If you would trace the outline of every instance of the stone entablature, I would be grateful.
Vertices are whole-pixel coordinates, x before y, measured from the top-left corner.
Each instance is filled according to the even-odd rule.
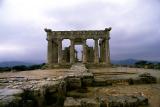
[[[63,61],[63,59],[69,59],[67,58],[63,58],[65,53],[63,53],[62,48],[62,40],[65,39],[70,39],[69,54],[71,54],[64,57],[69,57],[70,60],[69,63],[70,65],[76,62],[77,61],[76,58],[77,57],[75,53],[74,45],[79,44],[81,44],[83,48],[82,57],[82,62],[86,64],[93,64],[100,65],[98,64],[110,65],[110,55],[109,44],[110,34],[111,28],[105,28],[105,30],[86,30],[68,31],[53,31],[50,29],[45,29],[46,34],[47,32],[48,50],[48,65],[52,67],[55,65],[63,65],[67,64],[63,62],[67,62],[69,61]],[[93,39],[95,44],[94,45],[93,53],[92,53],[94,57],[93,56],[93,61],[92,63],[88,56],[89,53],[88,53],[86,41],[88,39]]]
[[[45,30],[49,35],[48,34],[48,39],[54,39],[52,38],[63,39],[68,39],[68,38],[72,39],[77,38],[78,35],[78,38],[85,39],[101,38],[104,38],[109,39],[109,34],[108,34],[111,29],[112,28],[107,28],[104,30],[91,30],[77,31],[53,31],[50,29],[45,29]]]

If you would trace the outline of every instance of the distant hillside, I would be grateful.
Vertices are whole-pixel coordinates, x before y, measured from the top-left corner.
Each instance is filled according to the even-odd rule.
[[[130,59],[126,59],[124,60],[112,60],[112,64],[127,65],[133,65],[138,61],[140,60]]]
[[[124,60],[112,60],[111,62],[112,64],[125,65],[134,65],[136,62],[141,61],[143,60],[130,59],[126,59]],[[160,63],[160,62],[156,61],[149,61],[145,60],[149,63]]]
[[[11,67],[19,65],[26,65],[27,66],[35,64],[35,63],[26,62],[16,61],[8,61],[6,62],[0,62],[0,67]]]

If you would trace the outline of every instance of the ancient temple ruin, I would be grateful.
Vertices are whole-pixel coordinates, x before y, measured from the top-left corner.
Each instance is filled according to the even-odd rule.
[[[77,53],[74,46],[78,44],[78,45],[82,45],[83,49],[82,54],[82,60],[81,62],[90,67],[95,66],[110,66],[110,53],[109,44],[110,34],[111,28],[106,28],[103,30],[85,30],[67,31],[53,31],[50,29],[45,29],[46,34],[47,32],[48,50],[48,55],[47,59],[48,59],[47,65],[51,68],[60,67],[66,67],[78,62]],[[69,47],[62,50],[62,40],[65,39],[69,39],[70,41],[70,45]],[[94,47],[91,47],[87,46],[86,41],[88,39],[93,39],[94,41]]]

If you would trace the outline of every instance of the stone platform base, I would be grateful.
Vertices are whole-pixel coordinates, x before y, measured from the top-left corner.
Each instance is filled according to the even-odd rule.
[[[92,63],[87,63],[85,64],[87,68],[93,68],[106,67],[111,67],[113,65],[109,64],[101,63],[96,64]]]
[[[46,64],[44,68],[48,69],[61,68],[69,68],[74,64],[67,63],[64,63],[60,64]],[[111,64],[99,63],[100,64],[89,63],[85,63],[87,64],[83,64],[88,68],[92,68],[105,67],[111,67]]]
[[[44,68],[45,69],[51,69],[64,68],[70,68],[72,64],[66,63],[62,64],[46,64]]]
[[[45,73],[42,73],[42,71],[32,71],[14,72],[16,73],[10,72],[10,74],[3,75],[3,73],[0,73],[0,107],[143,107],[148,107],[148,102],[153,105],[149,107],[158,107],[159,107],[160,85],[156,84],[157,78],[148,73],[141,72],[141,74],[137,73],[138,74],[127,72],[122,71],[110,72],[107,71],[108,67],[103,71],[102,69],[98,69],[98,72],[93,71],[93,69],[87,69],[83,63],[77,63],[72,65],[70,69],[58,70],[44,70]],[[145,84],[151,84],[149,85],[143,85]]]

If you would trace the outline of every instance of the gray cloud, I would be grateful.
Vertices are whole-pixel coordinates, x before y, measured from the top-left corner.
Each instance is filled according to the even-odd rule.
[[[4,29],[0,31],[1,36],[0,42],[0,46],[4,46],[4,48],[7,48],[2,52],[0,52],[0,60],[3,61],[17,60],[24,61],[22,60],[29,61],[36,61],[45,60],[47,50],[46,52],[47,43],[46,40],[46,35],[42,28],[38,27],[36,29],[36,26],[32,26],[32,24],[17,24],[15,25],[0,25],[0,28],[2,28]]]
[[[109,2],[98,0],[92,0],[94,1],[83,2],[79,4],[73,5],[69,7],[60,7],[54,8],[50,7],[42,11],[45,18],[45,23],[37,17],[36,23],[34,20],[24,21],[12,21],[11,18],[6,18],[8,10],[3,7],[3,13],[4,14],[0,13],[3,16],[0,21],[0,28],[3,30],[0,30],[0,46],[6,45],[18,47],[14,50],[1,52],[0,57],[0,61],[9,60],[45,60],[46,58],[47,43],[45,39],[46,35],[42,28],[48,27],[54,30],[66,30],[99,29],[103,29],[110,26],[112,27],[110,44],[111,50],[111,55],[112,59],[123,59],[130,58],[152,60],[156,60],[160,61],[160,50],[158,49],[160,38],[159,39],[160,33],[160,29],[159,31],[160,25],[159,21],[160,17],[160,14],[158,10],[160,10],[160,4],[159,0],[140,0],[142,1],[136,0],[132,2],[134,3],[121,4]]]
[[[0,7],[2,5],[3,1],[4,0],[0,0]]]
[[[106,27],[107,26],[111,26],[114,28],[111,32],[111,51],[112,59],[116,59],[133,58],[155,60],[160,60],[160,55],[159,57],[160,50],[156,50],[158,49],[160,39],[159,38],[160,33],[159,31],[160,23],[159,25],[160,13],[157,11],[160,9],[159,4],[160,6],[159,1],[153,1],[155,2],[149,1],[140,1],[134,5],[130,5],[126,7],[116,6],[115,5],[102,2],[98,2],[97,1],[90,3],[80,4],[76,6],[71,7],[67,9],[60,9],[51,11],[51,10],[47,13],[49,17],[53,17],[59,20],[59,25],[63,25],[67,29],[102,29]]]

